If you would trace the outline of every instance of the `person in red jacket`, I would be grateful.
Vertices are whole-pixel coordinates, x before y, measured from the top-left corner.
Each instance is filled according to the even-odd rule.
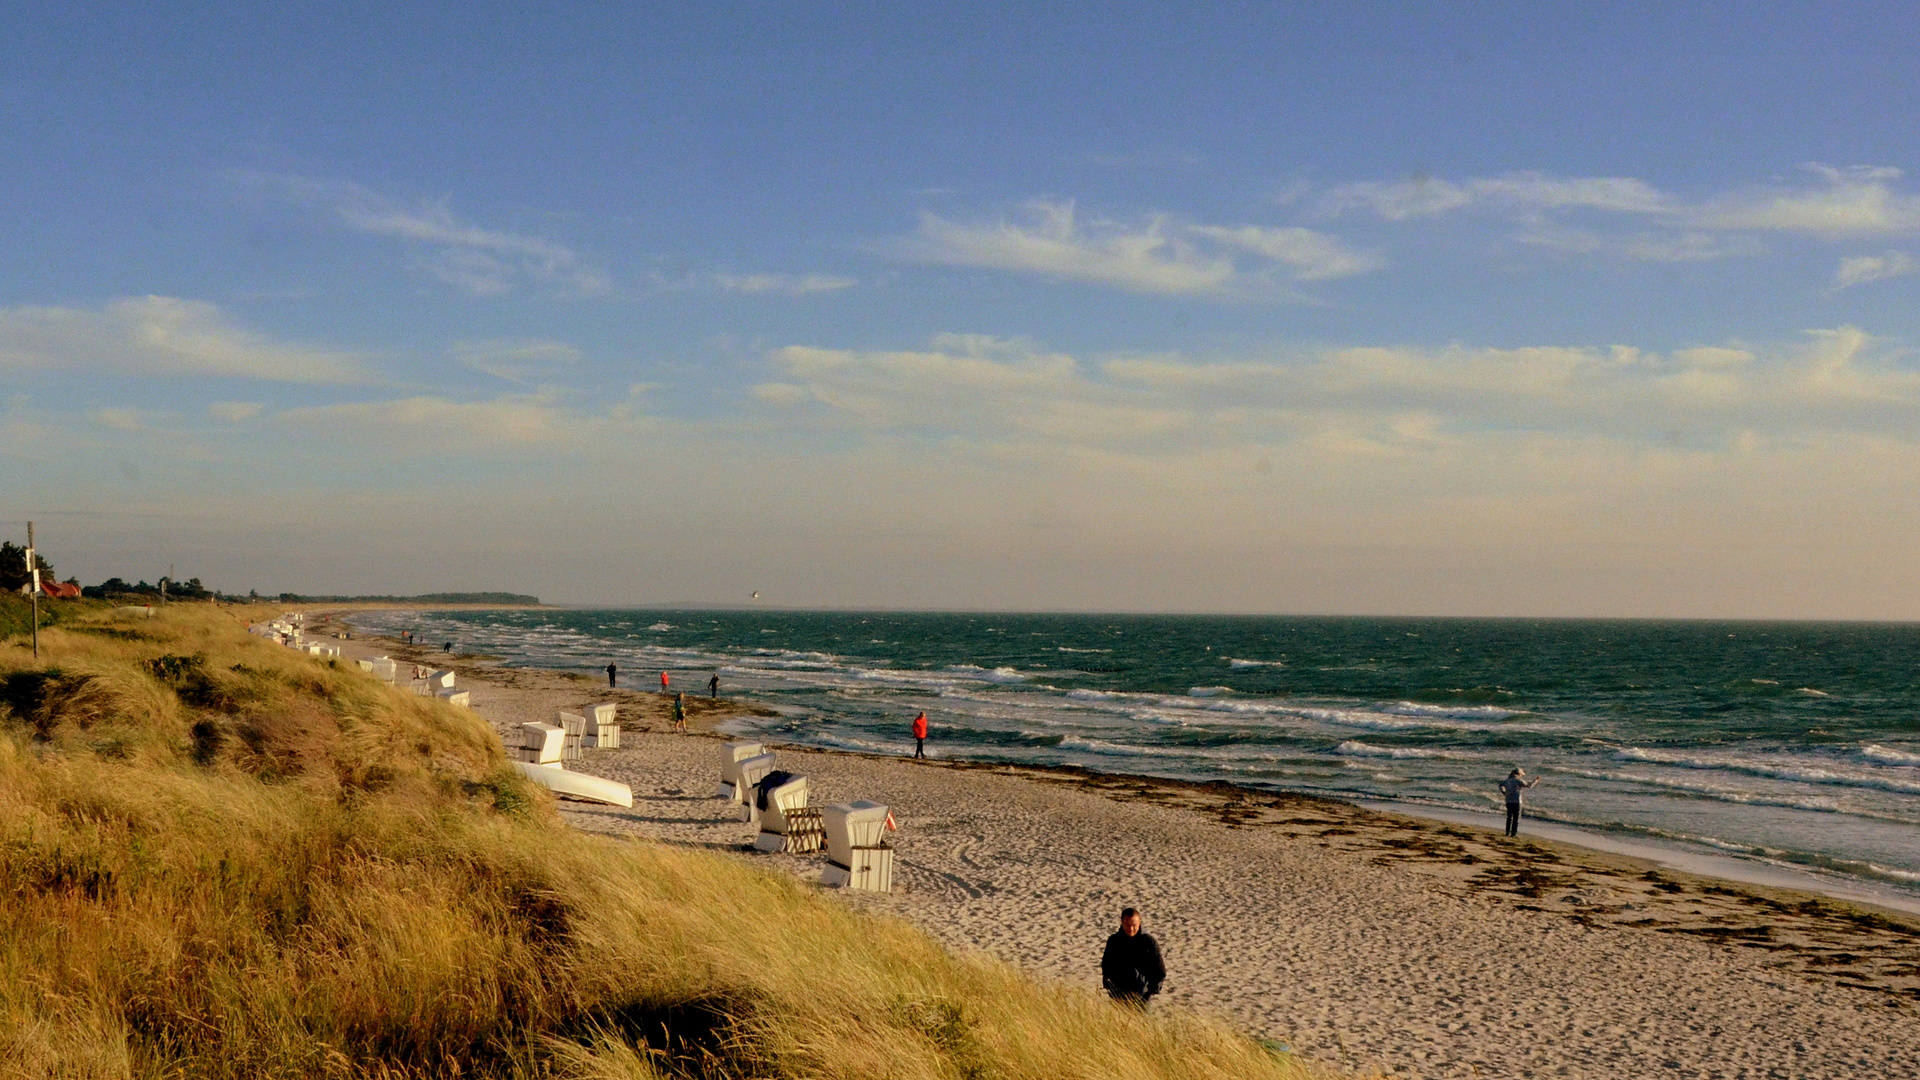
[[[670,683],[668,672],[662,671],[660,674],[660,681],[661,691],[663,694],[668,692]]]
[[[924,745],[928,732],[928,721],[925,713],[921,712],[914,720],[912,726],[912,732],[916,742],[916,747],[914,758],[918,759],[925,758]]]

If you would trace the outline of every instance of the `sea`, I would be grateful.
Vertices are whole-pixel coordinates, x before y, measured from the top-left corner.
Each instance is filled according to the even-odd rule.
[[[1585,831],[1783,867],[1920,898],[1920,625],[1836,623],[659,610],[376,611],[354,617],[365,629],[392,634],[407,630],[515,665],[598,673],[614,662],[628,687],[657,688],[660,671],[691,696],[717,673],[723,695],[764,705],[774,715],[729,721],[730,732],[881,755],[911,753],[910,721],[924,710],[934,756],[1205,781],[1431,809],[1441,815],[1499,811],[1497,784],[1515,766],[1540,779],[1527,796],[1530,816]]]

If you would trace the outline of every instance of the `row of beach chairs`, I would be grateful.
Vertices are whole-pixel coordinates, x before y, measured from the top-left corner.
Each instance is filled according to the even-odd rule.
[[[894,852],[885,835],[893,825],[888,806],[866,800],[812,807],[807,778],[776,769],[775,756],[759,743],[742,741],[723,744],[720,754],[721,785],[717,796],[742,807],[745,821],[759,826],[754,848],[769,852],[810,853],[825,849],[829,863],[820,880],[824,886],[887,892],[892,888]]]
[[[408,684],[414,693],[421,696],[434,696],[460,707],[471,707],[470,692],[455,686],[456,676],[452,670],[425,671],[416,666],[410,670]],[[375,678],[394,686],[400,686],[400,662],[385,656],[356,661],[361,670],[371,673]],[[338,654],[338,648],[334,645],[334,654]]]
[[[534,764],[560,764],[566,761],[580,759],[586,749],[614,749],[620,747],[620,727],[615,703],[591,706],[585,715],[562,711],[557,714],[557,723],[522,723],[522,745],[519,759]]]
[[[587,749],[611,749],[620,747],[620,731],[615,703],[588,707],[585,714],[558,711],[556,723],[522,723],[522,744],[513,763],[520,772],[558,794],[625,807],[633,806],[631,788],[623,783],[567,770],[566,762],[579,760]]]

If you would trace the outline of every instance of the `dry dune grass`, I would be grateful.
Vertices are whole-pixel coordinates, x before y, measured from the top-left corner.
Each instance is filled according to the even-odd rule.
[[[1088,992],[1036,984],[1002,963],[949,954],[910,926],[855,914],[796,883],[720,855],[576,834],[557,823],[547,798],[507,768],[496,738],[470,714],[248,637],[226,611],[179,604],[157,620],[115,624],[105,612],[44,634],[42,666],[15,644],[0,647],[0,1075],[76,1077],[487,1076],[508,1077],[1299,1078],[1317,1073],[1203,1019],[1125,1011]]]

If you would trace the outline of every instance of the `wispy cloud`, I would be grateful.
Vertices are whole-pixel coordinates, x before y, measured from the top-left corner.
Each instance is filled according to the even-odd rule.
[[[362,356],[328,349],[276,341],[238,325],[216,306],[206,302],[167,297],[151,296],[116,300],[97,308],[30,306],[0,308],[0,369],[99,373],[144,376],[233,377],[295,383],[360,383],[372,381]]]
[[[342,403],[294,408],[277,414],[279,421],[333,435],[425,436],[440,440],[438,446],[470,449],[507,443],[522,444],[552,443],[563,438],[575,422],[552,393],[502,395],[491,400],[467,401],[427,395],[388,400]]]
[[[1903,175],[1899,168],[1857,166],[1840,168],[1815,164],[1806,168],[1822,181],[1811,185],[1755,187],[1711,198],[1693,211],[1693,220],[1708,228],[1796,232],[1832,237],[1920,232],[1920,197],[1895,191],[1891,184]]]
[[[1318,281],[1352,276],[1373,271],[1386,265],[1385,261],[1375,256],[1350,250],[1333,237],[1309,229],[1297,227],[1266,227],[1246,225],[1237,227],[1195,226],[1191,229],[1193,234],[1253,253],[1289,268],[1296,279],[1303,281]]]
[[[1624,177],[1566,177],[1530,172],[1456,181],[1427,177],[1391,182],[1366,181],[1335,186],[1318,198],[1318,208],[1329,216],[1357,212],[1396,222],[1479,210],[1516,221],[1522,226],[1514,239],[1552,249],[1662,262],[1698,261],[1761,254],[1763,234],[1790,234],[1830,240],[1850,237],[1920,233],[1920,197],[1897,190],[1900,169],[1866,166],[1838,167],[1817,164],[1805,166],[1806,182],[1750,185],[1691,200],[1661,191],[1647,181]],[[1626,232],[1607,223],[1609,217],[1636,221]],[[1577,214],[1585,224],[1569,225],[1567,216]]]
[[[1847,257],[1841,260],[1834,276],[1834,287],[1838,289],[1913,273],[1920,265],[1912,256],[1900,251],[1890,251],[1877,255]]]
[[[1131,222],[1080,218],[1072,200],[1028,202],[1024,221],[955,222],[930,213],[923,215],[920,231],[898,247],[909,258],[930,263],[1007,270],[1109,285],[1135,292],[1166,295],[1226,296],[1289,295],[1275,276],[1295,281],[1318,281],[1367,272],[1383,264],[1378,259],[1346,249],[1336,238],[1304,228],[1228,227],[1182,224],[1162,215]],[[1250,256],[1251,267],[1238,261]]]
[[[1536,172],[1517,172],[1495,177],[1469,179],[1457,183],[1427,176],[1392,182],[1367,181],[1336,186],[1320,202],[1324,211],[1335,214],[1358,209],[1392,221],[1434,216],[1480,204],[1495,203],[1516,207],[1556,210],[1581,209],[1660,215],[1674,210],[1670,199],[1642,180],[1620,177],[1562,177]]]
[[[206,409],[209,415],[227,422],[237,424],[258,416],[263,412],[264,405],[258,402],[218,401],[209,404]]]
[[[748,294],[778,294],[798,296],[835,292],[850,288],[857,284],[856,278],[823,274],[752,273],[746,274],[717,273],[711,276],[714,284],[724,290]]]
[[[565,342],[525,339],[491,339],[459,342],[447,349],[451,358],[468,367],[510,382],[530,383],[578,362],[582,356],[580,350]]]
[[[1727,258],[1759,255],[1766,249],[1759,240],[1751,236],[1687,230],[1655,231],[1640,230],[1612,233],[1596,229],[1571,227],[1543,217],[1524,222],[1512,238],[1521,243],[1567,253],[1611,256],[1640,261],[1674,263],[1714,261]]]
[[[327,211],[339,224],[358,232],[401,240],[428,252],[423,265],[435,276],[479,296],[501,295],[530,282],[587,296],[607,294],[613,288],[607,274],[569,246],[538,235],[484,227],[459,218],[446,200],[408,205],[359,184],[245,171],[236,175],[242,183],[285,199]]]

